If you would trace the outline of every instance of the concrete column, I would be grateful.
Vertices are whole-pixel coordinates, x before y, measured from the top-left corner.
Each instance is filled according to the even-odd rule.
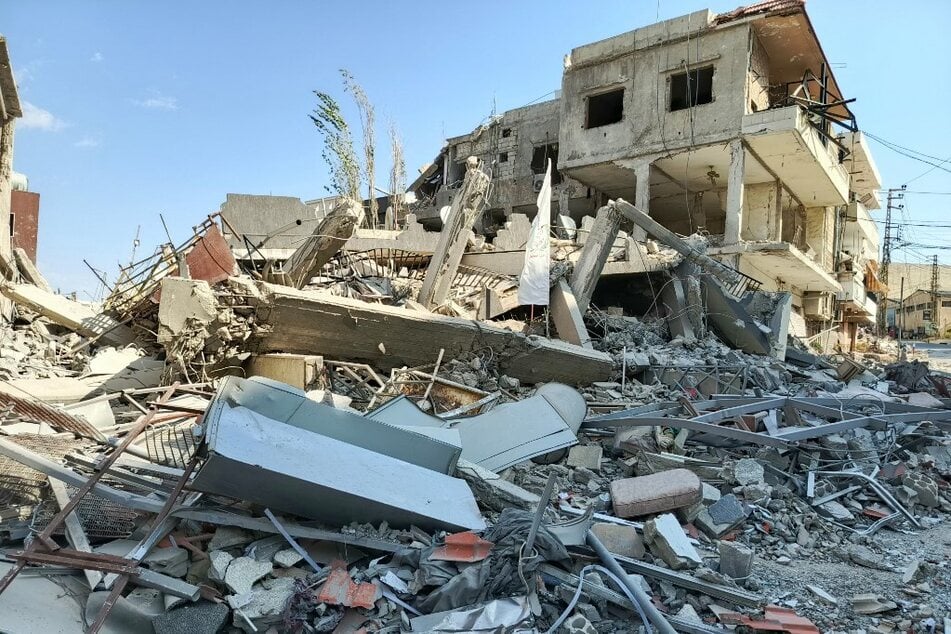
[[[741,139],[734,139],[730,144],[731,159],[727,189],[727,198],[724,237],[724,244],[728,245],[740,242],[743,220],[743,211],[745,187],[743,181],[745,169],[745,152]]]
[[[782,241],[782,221],[783,207],[782,203],[783,189],[781,181],[777,179],[775,182],[775,204],[770,212],[770,216],[767,228],[767,241]]]
[[[650,195],[650,172],[651,162],[639,164],[635,170],[635,196],[634,205],[643,212],[649,215]],[[640,227],[636,227],[632,230],[631,237],[638,241],[645,241],[647,237],[645,230]]]
[[[575,296],[579,312],[583,315],[588,307],[603,268],[608,258],[618,234],[621,218],[621,214],[612,206],[604,206],[598,210],[594,223],[575,264],[570,281],[570,287]]]

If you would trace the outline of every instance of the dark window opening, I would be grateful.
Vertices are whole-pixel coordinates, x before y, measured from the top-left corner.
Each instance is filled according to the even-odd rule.
[[[587,97],[587,106],[586,129],[595,128],[619,122],[623,119],[623,106],[624,88],[613,91]]]
[[[9,234],[11,238],[15,236],[15,214],[10,212],[9,217]]]
[[[709,66],[673,75],[670,79],[670,111],[675,111],[713,102],[712,85],[714,66]]]
[[[509,157],[507,152],[501,152],[498,157],[498,161],[501,163],[508,162]]]
[[[531,164],[532,173],[537,176],[542,176],[546,173],[548,159],[550,159],[552,164],[552,175],[551,182],[553,186],[562,182],[562,178],[557,169],[558,157],[558,143],[552,143],[535,146],[533,149]]]
[[[511,128],[504,128],[501,134],[502,138],[506,138],[510,137],[512,132]]]

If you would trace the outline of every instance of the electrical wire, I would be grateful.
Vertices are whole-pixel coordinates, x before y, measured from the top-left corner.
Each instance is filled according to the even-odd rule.
[[[602,566],[595,564],[590,564],[582,569],[579,574],[579,583],[574,595],[565,610],[554,623],[545,634],[555,634],[577,604],[581,594],[585,581],[584,576],[590,571],[595,571],[604,575],[615,583],[633,605],[642,623],[646,628],[648,634],[652,634],[654,630],[651,624],[643,610],[631,592],[626,586],[613,572]]]

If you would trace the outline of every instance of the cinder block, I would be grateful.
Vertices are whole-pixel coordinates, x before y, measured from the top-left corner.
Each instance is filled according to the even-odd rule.
[[[610,489],[614,511],[617,516],[627,518],[659,513],[684,507],[700,501],[702,494],[702,485],[698,476],[687,469],[675,469],[648,475],[616,480],[611,483]]]

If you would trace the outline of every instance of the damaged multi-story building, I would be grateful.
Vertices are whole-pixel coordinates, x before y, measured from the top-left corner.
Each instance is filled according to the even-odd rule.
[[[764,290],[789,291],[793,298],[791,329],[803,335],[824,331],[837,322],[844,340],[854,338],[858,325],[874,323],[882,286],[877,279],[878,231],[868,212],[879,207],[880,178],[866,140],[857,126],[853,100],[840,88],[801,0],[772,0],[718,15],[706,9],[575,48],[565,58],[561,89],[556,98],[496,115],[471,133],[449,139],[435,161],[424,170],[410,189],[418,201],[415,211],[421,223],[438,226],[439,211],[449,205],[465,173],[467,156],[478,156],[491,170],[493,185],[481,228],[490,237],[518,214],[534,215],[536,198],[549,158],[556,167],[553,177],[553,206],[564,225],[579,225],[582,236],[592,225],[595,212],[608,199],[624,198],[673,232],[708,236],[708,254],[761,283]],[[630,225],[618,244],[643,253],[644,230]],[[629,272],[637,270],[638,253],[628,253]]]

